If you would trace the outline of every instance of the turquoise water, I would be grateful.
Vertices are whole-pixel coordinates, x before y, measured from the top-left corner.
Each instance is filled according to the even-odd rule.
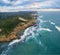
[[[13,41],[9,43],[1,44],[0,45],[1,46],[0,49],[0,55],[60,55],[60,12],[56,12],[58,11],[54,12],[38,12],[38,16],[36,20],[36,24],[34,26],[30,27],[29,28],[25,30],[25,34],[27,35],[23,35],[27,37],[22,41],[18,41],[20,40],[16,41]]]

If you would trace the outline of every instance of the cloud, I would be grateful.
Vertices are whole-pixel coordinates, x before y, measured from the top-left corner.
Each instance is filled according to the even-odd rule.
[[[44,9],[51,8],[49,9],[54,8],[60,8],[60,0],[0,0],[0,13],[2,11],[6,11],[4,10],[8,11],[12,11],[13,9],[13,11],[17,10],[17,11],[26,9],[30,10],[32,9],[36,10],[34,9],[39,9],[46,8]],[[3,4],[4,4],[4,5],[3,6]]]
[[[57,5],[56,1],[52,0],[54,1],[50,0],[45,0],[47,1],[39,2],[34,2],[28,5],[25,6],[28,8],[53,8],[57,6]]]
[[[21,3],[25,2],[29,0],[2,0],[3,3],[8,4],[14,5],[23,4]]]
[[[14,12],[21,11],[21,10],[25,8],[22,6],[8,6],[10,7],[5,6],[1,7],[3,6],[0,6],[0,12]]]

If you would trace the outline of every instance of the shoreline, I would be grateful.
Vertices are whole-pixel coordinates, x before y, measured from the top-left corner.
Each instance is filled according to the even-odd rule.
[[[19,25],[15,27],[11,33],[6,36],[2,37],[0,37],[0,42],[9,42],[16,39],[20,39],[20,37],[18,37],[18,33],[23,30],[29,27],[34,25],[35,23],[35,19],[33,17],[31,20],[26,23],[22,24],[23,25],[17,24]]]

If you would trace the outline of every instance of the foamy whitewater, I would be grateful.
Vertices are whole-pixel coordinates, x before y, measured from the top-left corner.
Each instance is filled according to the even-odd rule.
[[[36,19],[36,21],[35,25],[32,26],[27,28],[27,30],[26,28],[22,36],[21,37],[20,35],[21,39],[17,39],[10,42],[6,50],[3,51],[1,55],[7,55],[7,52],[12,48],[14,44],[18,44],[19,42],[23,42],[21,43],[28,41],[29,39],[33,39],[36,43],[43,47],[45,47],[43,43],[39,40],[37,38],[35,35],[42,37],[41,36],[39,32],[44,31],[52,32],[53,31],[49,28],[46,28],[42,27],[43,23],[49,22],[52,26],[53,24],[57,30],[60,31],[60,27],[59,27],[53,22],[49,20],[48,21],[41,19],[43,18],[43,14],[42,16],[38,16]],[[46,48],[47,50],[47,47]]]

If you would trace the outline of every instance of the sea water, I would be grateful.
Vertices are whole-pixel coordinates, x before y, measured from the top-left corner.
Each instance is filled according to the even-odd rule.
[[[0,44],[0,55],[60,55],[60,12],[56,11],[46,11],[48,12],[45,11],[43,12],[38,12],[38,16],[36,20],[36,24],[35,25],[30,27],[25,30],[22,36],[19,36],[22,38],[18,40],[19,39],[11,41],[10,43]]]

